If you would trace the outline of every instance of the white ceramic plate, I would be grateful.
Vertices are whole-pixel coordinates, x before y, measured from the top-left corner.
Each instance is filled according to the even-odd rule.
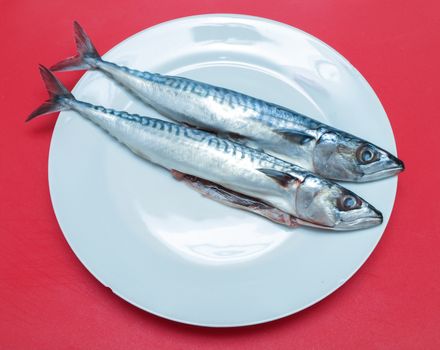
[[[58,221],[66,238],[74,252],[93,275],[116,294],[138,307],[166,318],[186,323],[207,326],[239,326],[261,323],[295,313],[321,300],[342,285],[363,264],[380,239],[390,215],[394,201],[397,181],[396,177],[373,183],[348,186],[382,211],[385,220],[381,226],[357,232],[336,233],[306,228],[288,229],[251,214],[224,206],[204,198],[181,183],[175,181],[169,173],[140,159],[89,122],[72,112],[62,112],[57,122],[50,149],[49,176],[51,196]],[[388,119],[378,99],[366,81],[341,55],[319,40],[295,28],[266,19],[237,15],[204,15],[173,20],[145,30],[123,41],[104,56],[108,60],[142,70],[184,76],[233,89],[283,105],[365,138],[395,153],[395,143]],[[87,72],[72,91],[78,99],[113,108],[150,116],[158,116],[100,73]]]

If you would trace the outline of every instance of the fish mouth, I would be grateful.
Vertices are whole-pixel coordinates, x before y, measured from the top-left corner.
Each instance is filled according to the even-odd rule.
[[[398,174],[404,171],[405,170],[405,166],[403,162],[399,159],[396,158],[395,162],[394,160],[394,165],[385,169],[369,174],[365,174],[360,180],[360,182],[364,182],[373,181],[393,176]]]
[[[370,205],[368,205],[369,213],[368,215],[357,218],[353,220],[347,221],[342,221],[337,224],[334,229],[336,230],[345,231],[355,230],[368,228],[379,225],[383,223],[383,217],[382,213]]]
[[[351,221],[341,221],[335,225],[327,225],[301,219],[297,219],[297,223],[303,225],[311,227],[334,231],[351,231],[369,228],[375,226],[382,224],[383,220],[383,216],[379,211],[375,210],[375,212],[372,216],[361,217]]]
[[[380,217],[376,216],[367,217],[359,218],[355,220],[348,222],[342,222],[337,225],[336,225],[334,229],[340,231],[347,231],[363,229],[369,228],[375,226],[382,224],[383,220],[382,214]]]

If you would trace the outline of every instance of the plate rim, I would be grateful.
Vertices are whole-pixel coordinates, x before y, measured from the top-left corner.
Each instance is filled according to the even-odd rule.
[[[230,322],[227,324],[212,324],[204,322],[194,322],[164,314],[147,308],[133,301],[128,296],[124,296],[113,289],[103,281],[75,251],[70,240],[64,232],[65,230],[59,218],[58,210],[54,203],[52,172],[51,168],[53,160],[54,135],[59,124],[59,116],[55,124],[52,135],[49,148],[48,167],[48,182],[50,198],[53,210],[59,226],[64,237],[75,256],[92,276],[104,286],[110,289],[115,295],[134,306],[142,310],[161,318],[171,321],[199,327],[218,328],[231,328],[252,326],[274,321],[288,317],[298,313],[320,302],[336,291],[344,285],[354,276],[370,257],[385,233],[390,219],[394,209],[398,184],[398,177],[395,175],[394,196],[388,221],[384,223],[382,232],[372,246],[365,258],[360,260],[359,264],[353,264],[355,268],[344,281],[312,301],[297,309],[272,317],[263,318],[254,322],[238,323]],[[230,13],[206,13],[196,15],[184,16],[161,22],[141,30],[127,37],[112,47],[101,56],[104,58],[113,51],[116,50],[128,40],[135,38],[145,32],[175,23],[192,20],[221,17],[226,18],[244,19],[264,22],[298,32],[314,41],[323,45],[352,68],[356,78],[361,80],[368,88],[370,92],[378,102],[378,106],[382,109],[388,122],[393,139],[394,152],[397,157],[397,146],[395,136],[391,122],[378,96],[366,78],[340,53],[328,44],[316,37],[294,26],[275,20],[263,17],[244,14]],[[74,93],[80,84],[85,78],[88,72],[87,70],[77,81],[71,91]],[[64,112],[60,112],[60,117]]]

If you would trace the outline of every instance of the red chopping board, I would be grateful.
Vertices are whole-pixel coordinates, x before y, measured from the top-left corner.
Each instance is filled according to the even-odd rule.
[[[440,349],[440,221],[440,153],[439,138],[440,130],[439,93],[440,71],[440,3],[435,1],[305,1],[283,0],[276,1],[222,0],[103,1],[91,0],[60,1],[2,0],[0,4],[1,72],[0,83],[1,118],[0,135],[0,349],[357,349]],[[123,301],[102,285],[81,265],[67,244],[56,221],[50,201],[47,177],[48,151],[55,117],[42,119],[34,125],[24,125],[24,119],[46,96],[37,68],[37,62],[49,65],[73,53],[71,22],[76,19],[91,32],[100,52],[104,52],[130,35],[155,24],[179,17],[206,13],[238,13],[265,17],[292,25],[321,39],[342,54],[364,75],[378,95],[391,121],[400,157],[405,161],[407,170],[399,177],[397,198],[391,219],[377,248],[360,271],[341,288],[323,301],[297,314],[268,324],[234,329],[211,329],[184,325],[158,318]],[[63,81],[71,88],[82,73],[63,74]]]

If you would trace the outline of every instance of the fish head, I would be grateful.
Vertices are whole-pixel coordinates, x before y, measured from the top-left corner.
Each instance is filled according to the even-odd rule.
[[[382,223],[383,219],[382,214],[370,204],[351,191],[335,183],[334,183],[311,174],[306,176],[298,187],[296,194],[296,210],[298,214],[298,218],[305,224],[335,230],[353,230],[371,227]]]
[[[404,170],[404,165],[402,161],[385,150],[366,141],[339,130],[334,130],[323,133],[316,144],[313,155],[313,161],[315,172],[322,176],[336,180],[362,182],[373,181],[395,175]]]

